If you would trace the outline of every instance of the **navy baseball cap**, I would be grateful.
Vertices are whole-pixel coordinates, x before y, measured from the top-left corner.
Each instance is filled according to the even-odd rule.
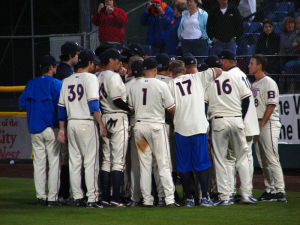
[[[94,64],[100,66],[101,65],[101,61],[99,57],[95,55],[94,60]]]
[[[179,58],[175,55],[171,55],[169,56],[170,62],[177,60]]]
[[[105,61],[110,59],[110,58],[114,59],[118,59],[120,60],[124,59],[124,56],[121,55],[120,51],[114,48],[110,48],[110,49],[105,50],[101,55],[100,57],[101,61]]]
[[[216,56],[210,56],[208,57],[204,60],[204,61],[206,65],[210,68],[215,67],[219,67],[220,69],[221,65],[219,58]]]
[[[144,60],[143,65],[143,70],[148,70],[152,69],[157,68],[157,61],[153,58],[148,58]]]
[[[128,46],[128,47],[131,51],[132,56],[137,55],[143,57],[145,56],[145,52],[143,48],[140,44],[136,43],[133,43]]]
[[[136,77],[138,76],[142,76],[143,68],[143,61],[141,60],[138,60],[134,61],[131,65],[132,75]]]
[[[96,59],[96,57],[93,51],[92,51],[88,49],[85,49],[81,51],[78,57],[78,64],[83,63],[89,62],[91,61],[95,63]]]
[[[191,54],[187,54],[183,56],[182,59],[182,60],[185,64],[185,66],[192,65],[196,64],[196,58]]]
[[[39,61],[41,62],[39,64],[40,68],[46,67],[52,65],[54,66],[57,65],[57,62],[55,58],[51,55],[45,55],[41,57]]]
[[[235,54],[231,51],[227,50],[223,50],[219,55],[219,58],[222,59],[235,60],[236,58],[235,59]]]
[[[157,64],[158,69],[168,69],[169,64],[170,60],[169,56],[167,55],[169,54],[164,53],[160,53],[162,54],[158,54],[156,57],[156,59],[158,66]]]
[[[61,47],[61,54],[64,55],[73,54],[82,50],[82,49],[78,43],[76,42],[72,42],[68,41],[64,43]]]

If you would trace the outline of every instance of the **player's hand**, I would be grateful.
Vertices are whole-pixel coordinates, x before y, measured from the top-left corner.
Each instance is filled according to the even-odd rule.
[[[255,135],[254,137],[254,141],[257,141],[259,139],[259,135]]]
[[[215,67],[212,69],[214,69],[215,75],[216,78],[220,76],[222,74],[223,70],[219,68]]]
[[[114,10],[113,7],[109,6],[106,7],[106,12],[107,14],[111,14]]]
[[[107,131],[105,127],[104,126],[100,126],[100,136],[102,137],[106,137],[107,135]]]
[[[97,12],[100,13],[101,11],[105,6],[103,3],[100,3],[98,7],[98,8]]]
[[[119,70],[119,74],[122,76],[125,76],[127,73],[127,69],[125,67],[121,66]]]
[[[147,4],[147,10],[149,10],[150,9],[152,5],[151,1],[150,0]]]
[[[65,144],[66,142],[66,136],[65,131],[60,129],[58,133],[58,134],[57,138],[58,142]]]

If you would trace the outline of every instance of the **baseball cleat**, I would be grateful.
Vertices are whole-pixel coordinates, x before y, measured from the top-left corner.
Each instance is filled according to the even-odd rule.
[[[48,201],[48,205],[49,207],[62,206],[62,204],[58,201]]]
[[[212,207],[216,205],[208,198],[202,198],[200,202],[200,206],[203,207]]]
[[[127,207],[123,204],[118,202],[112,201],[111,200],[110,205],[113,207]]]
[[[192,198],[190,199],[186,199],[185,202],[185,206],[189,207],[193,207],[195,204],[194,199]]]
[[[139,203],[134,201],[130,201],[126,206],[131,207],[136,207],[140,205]]]
[[[37,205],[40,206],[47,206],[47,200],[41,199],[37,199]]]
[[[263,193],[258,199],[258,201],[266,202],[271,201],[277,201],[275,194],[273,194],[269,192],[263,192]]]
[[[166,207],[169,208],[175,208],[180,207],[180,205],[176,203],[170,203],[172,204],[167,204]]]
[[[248,196],[244,197],[241,197],[240,201],[238,202],[245,204],[254,204],[258,202],[257,199],[256,199],[252,196]]]
[[[83,198],[82,199],[78,199],[74,200],[74,206],[77,207],[85,207],[86,205],[86,204]]]
[[[111,207],[111,205],[108,201],[104,201],[102,200],[101,202],[104,208],[109,207]]]
[[[103,207],[100,202],[88,202],[86,207],[89,208],[103,208]]]
[[[166,206],[164,198],[159,198],[157,205],[157,206],[162,207]]]
[[[275,196],[278,202],[287,202],[286,195],[285,193],[281,192],[277,193],[276,192]]]
[[[217,200],[219,201],[215,202],[215,205],[224,206],[228,206],[234,204],[230,202],[232,201],[228,200]]]

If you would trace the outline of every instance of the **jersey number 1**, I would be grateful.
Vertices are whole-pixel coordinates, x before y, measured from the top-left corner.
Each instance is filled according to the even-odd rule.
[[[142,90],[143,94],[143,105],[146,105],[147,101],[146,102],[147,98],[147,88],[143,88]]]

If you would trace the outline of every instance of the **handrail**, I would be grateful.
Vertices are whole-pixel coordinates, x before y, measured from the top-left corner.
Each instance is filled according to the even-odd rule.
[[[0,86],[0,92],[20,92],[24,91],[25,87],[26,86]]]

